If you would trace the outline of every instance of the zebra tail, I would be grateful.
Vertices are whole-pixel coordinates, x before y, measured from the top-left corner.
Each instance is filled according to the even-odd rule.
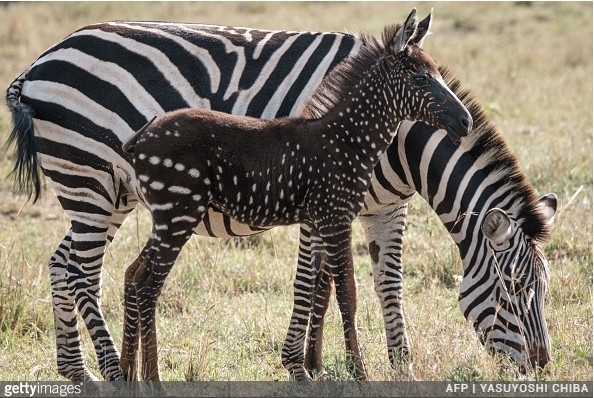
[[[140,136],[144,131],[157,117],[158,116],[155,116],[151,119],[143,126],[128,140],[122,145],[122,149],[124,152],[132,154],[134,151],[135,145],[137,141]]]
[[[20,101],[21,91],[26,78],[27,70],[15,80],[7,90],[6,99],[7,104],[12,114],[12,130],[4,147],[6,148],[16,143],[15,154],[15,164],[10,174],[21,191],[28,193],[28,201],[33,196],[33,204],[37,201],[41,194],[41,180],[37,152],[37,145],[35,140],[33,119],[34,113],[33,109]]]

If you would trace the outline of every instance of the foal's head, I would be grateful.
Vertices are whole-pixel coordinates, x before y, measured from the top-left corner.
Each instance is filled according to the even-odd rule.
[[[436,127],[445,129],[452,140],[457,140],[461,137],[467,135],[472,130],[472,117],[466,108],[445,83],[434,60],[421,48],[424,39],[428,32],[431,22],[431,13],[422,22],[417,22],[415,8],[401,27],[393,26],[386,27],[383,34],[384,54],[380,67],[385,68],[389,85],[394,88],[394,100],[396,105],[404,103],[402,116],[408,119],[423,121]]]

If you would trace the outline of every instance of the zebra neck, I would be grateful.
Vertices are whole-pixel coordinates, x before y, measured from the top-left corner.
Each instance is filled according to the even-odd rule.
[[[342,146],[358,156],[358,161],[368,163],[372,168],[391,143],[403,118],[396,114],[393,103],[387,104],[388,98],[367,85],[368,89],[350,97],[318,120],[326,143],[332,150],[334,140],[338,146]],[[366,85],[360,83],[354,90]]]
[[[512,218],[516,217],[523,200],[517,193],[517,187],[506,179],[502,169],[505,165],[498,161],[493,154],[483,153],[477,158],[472,151],[472,144],[468,138],[459,146],[451,142],[445,131],[436,129],[421,123],[403,123],[398,132],[395,144],[390,147],[387,155],[390,160],[390,165],[398,176],[395,185],[410,187],[420,194],[435,212],[459,249],[465,267],[471,259],[466,256],[473,252],[472,248],[481,243],[484,238],[480,226],[480,221],[487,210],[493,207],[500,207],[510,214]]]

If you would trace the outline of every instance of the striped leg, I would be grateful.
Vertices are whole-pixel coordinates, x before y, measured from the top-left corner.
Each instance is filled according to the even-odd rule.
[[[289,327],[282,352],[282,363],[289,372],[292,379],[299,380],[307,379],[313,371],[322,372],[322,359],[321,355],[322,345],[323,319],[329,300],[330,276],[328,268],[322,265],[325,252],[320,239],[308,226],[302,225],[300,229],[300,239],[297,270],[294,285],[294,305]],[[324,284],[328,284],[327,298],[324,309],[312,310],[312,305],[324,306],[316,297],[323,290],[317,290]],[[304,348],[307,337],[307,349],[304,356]],[[310,332],[306,333],[309,326]]]
[[[108,244],[107,234],[110,217],[105,218],[95,215],[92,220],[83,219],[77,220],[73,217],[71,250],[68,262],[68,284],[70,289],[75,292],[75,301],[93,342],[102,376],[107,380],[119,380],[124,378],[119,363],[119,355],[109,331],[101,309],[102,267],[103,256]]]
[[[311,240],[311,257],[309,262],[314,276],[313,283],[310,287],[311,312],[310,317],[309,329],[305,354],[305,369],[312,375],[319,376],[323,374],[323,364],[322,357],[324,317],[330,302],[330,297],[332,280],[331,271],[328,265],[326,252],[321,238],[312,231]]]
[[[357,288],[354,276],[354,270],[352,254],[352,236],[351,223],[335,225],[322,225],[319,229],[319,236],[323,239],[328,261],[328,265],[332,272],[332,277],[335,283],[337,301],[341,312],[345,341],[347,360],[351,372],[360,380],[367,380],[367,375],[361,355],[358,342],[356,318],[357,298]]]
[[[49,272],[51,280],[58,368],[59,374],[73,381],[84,380],[97,380],[96,376],[89,372],[83,361],[77,317],[76,292],[78,288],[78,278],[82,275],[81,271],[82,267],[77,261],[72,248],[72,227],[49,262]],[[106,326],[104,330],[97,329],[97,333],[92,334],[98,357],[102,376],[107,380],[117,380],[122,378],[119,366],[115,366],[114,360],[118,357],[117,350],[108,348],[114,345]],[[138,202],[134,199],[128,199],[125,205],[115,211],[110,219],[106,239],[95,237],[98,250],[101,251],[100,246],[105,243],[104,252],[112,241],[125,218]],[[101,314],[99,306],[97,311],[93,311],[93,300],[87,300],[88,313],[93,317],[92,322],[97,325],[97,314]],[[91,282],[98,285],[100,289],[93,289],[100,294],[101,278],[101,265],[97,266],[97,277]],[[69,282],[69,274],[72,279]],[[100,306],[99,301],[95,305]]]
[[[58,371],[60,375],[73,381],[99,380],[85,367],[81,349],[80,336],[78,328],[74,290],[68,287],[68,264],[71,250],[72,234],[72,229],[70,229],[49,262],[49,272],[51,284],[52,300],[56,341],[57,361]]]
[[[123,211],[114,209],[114,204],[107,198],[116,198],[113,188],[113,174],[101,172],[97,174],[104,178],[96,180],[97,187],[101,186],[106,190],[101,194],[91,194],[87,191],[78,192],[76,186],[77,180],[53,180],[48,177],[62,206],[70,218],[72,226],[49,263],[49,271],[51,280],[57,351],[57,361],[60,374],[71,380],[98,380],[87,369],[83,360],[77,317],[77,310],[81,314],[94,346],[101,374],[105,380],[121,380],[123,376],[119,363],[119,355],[105,321],[101,308],[101,276],[104,254],[130,208]],[[46,158],[48,170],[55,166],[50,158]]]
[[[307,379],[308,375],[304,367],[304,350],[305,338],[310,316],[311,300],[311,289],[315,282],[315,277],[311,263],[312,259],[311,248],[311,230],[303,224],[300,229],[300,237],[297,269],[294,284],[294,300],[293,309],[289,326],[282,351],[282,363],[289,373],[291,378],[298,381]]]
[[[323,336],[324,318],[329,305],[331,293],[332,281],[332,274],[325,258],[318,270],[314,285],[312,287],[311,299],[312,303],[311,316],[305,355],[305,368],[310,374],[320,376],[324,374],[322,353],[323,349]]]
[[[406,224],[407,204],[397,207],[386,207],[375,213],[365,213],[359,217],[364,228],[370,255],[372,260],[374,281],[376,293],[382,306],[382,310],[385,326],[389,360],[394,365],[410,362],[410,351],[409,338],[407,334],[403,306],[403,298],[402,294],[403,286],[402,252],[404,232]]]

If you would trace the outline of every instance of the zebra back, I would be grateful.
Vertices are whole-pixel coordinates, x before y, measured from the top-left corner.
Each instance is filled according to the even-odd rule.
[[[37,199],[40,194],[41,184],[38,170],[37,151],[60,158],[63,145],[57,141],[86,140],[101,144],[101,151],[85,151],[83,145],[70,148],[74,155],[86,165],[113,173],[109,167],[120,163],[125,169],[129,159],[121,153],[121,143],[153,116],[177,109],[191,107],[214,109],[229,113],[265,118],[286,116],[298,113],[300,104],[317,86],[325,74],[339,62],[357,50],[360,44],[355,36],[339,33],[273,31],[195,24],[180,24],[153,22],[106,22],[85,27],[73,33],[46,51],[8,87],[6,99],[13,114],[13,128],[8,144],[16,143],[17,162],[14,169],[19,186]],[[59,137],[33,139],[33,108],[36,118],[52,125]],[[301,54],[296,61],[295,54]]]

